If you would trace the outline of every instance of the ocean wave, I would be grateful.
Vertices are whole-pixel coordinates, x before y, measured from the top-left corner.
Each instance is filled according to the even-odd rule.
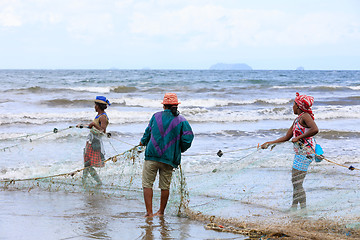
[[[86,111],[79,111],[75,113],[73,112],[49,113],[37,113],[39,112],[31,113],[25,113],[9,114],[4,117],[0,119],[0,125],[33,124],[40,125],[44,124],[48,124],[57,123],[61,122],[61,124],[68,123],[71,125],[76,125],[80,123],[89,123],[95,117],[94,112]],[[118,124],[129,123],[148,122],[154,112],[132,112],[112,110],[108,110],[107,112],[110,117],[110,123]]]
[[[90,104],[94,102],[91,100],[72,100],[66,99],[60,98],[62,99],[54,99],[43,102],[43,101],[40,103],[45,105],[54,107],[55,106],[61,106],[66,108],[69,107],[77,106],[81,106],[85,107],[90,105]]]
[[[60,88],[49,88],[37,86],[32,86],[34,87],[20,88],[14,88],[5,90],[5,92],[12,92],[27,93],[31,93],[38,94],[42,93],[57,92],[63,91],[66,89]]]
[[[86,92],[103,93],[108,93],[114,88],[112,87],[107,86],[103,87],[95,87],[85,86],[87,87],[83,86],[85,87],[71,87],[68,89],[75,91]]]
[[[37,94],[41,93],[62,92],[67,92],[71,91],[78,92],[83,92],[104,93],[108,93],[112,92],[117,93],[129,93],[138,91],[139,90],[135,87],[130,87],[121,85],[119,86],[106,86],[98,87],[92,86],[70,87],[64,87],[64,86],[56,88],[51,88],[36,86],[24,88],[15,88],[6,90],[5,92],[11,92],[30,93]]]
[[[188,116],[189,120],[196,122],[250,122],[266,120],[294,120],[295,117],[291,109],[284,107],[277,107],[275,108],[256,109],[250,110],[243,110],[239,109],[238,111],[230,110],[210,110],[201,112],[190,109],[185,109],[181,112],[186,116]],[[360,106],[351,106],[346,107],[338,106],[328,106],[326,107],[319,107],[314,109],[315,115],[316,120],[350,119],[356,119],[360,118]]]
[[[353,90],[357,90],[356,91],[360,90],[360,86],[350,86],[349,88]]]
[[[117,87],[113,87],[115,88],[111,89],[112,92],[119,93],[125,93],[136,92],[138,89],[135,87],[119,86]]]
[[[30,93],[36,94],[45,93],[51,93],[64,92],[68,92],[70,91],[68,90],[80,92],[79,91],[87,92],[85,91],[92,92],[97,92],[106,93],[110,92],[111,87],[71,87],[67,88],[65,87],[55,88],[51,88],[36,86],[32,86],[34,87],[23,88],[19,88],[9,89],[4,92],[15,92],[27,94]]]
[[[209,108],[214,107],[237,106],[249,105],[254,104],[259,105],[283,105],[291,103],[292,99],[288,98],[261,99],[243,100],[221,99],[211,98],[206,99],[183,99],[185,100],[178,99],[181,103],[180,107],[204,107]],[[126,106],[134,107],[135,106],[143,107],[158,108],[161,104],[162,101],[158,99],[154,100],[155,99],[148,99],[136,97],[124,97],[116,99],[112,99],[112,102],[115,103]]]
[[[88,86],[80,87],[76,87],[68,88],[74,91],[88,92],[101,93],[108,93],[112,92],[117,93],[127,93],[136,92],[138,89],[135,87],[130,87],[121,85],[119,86],[108,86],[98,87]]]
[[[342,97],[336,96],[338,97],[322,98],[316,101],[316,105],[334,105],[345,106],[360,105],[360,96],[350,96]]]
[[[143,92],[154,93],[162,93],[164,92],[164,88],[158,87],[150,87],[152,88],[148,88],[142,89]]]
[[[319,134],[320,137],[326,139],[356,139],[360,138],[360,132],[352,131],[348,131],[330,130],[321,130]]]
[[[243,136],[248,137],[246,136],[253,137],[259,137],[273,135],[285,134],[288,129],[289,128],[279,128],[279,129],[257,130],[253,131],[231,130],[225,130],[217,131],[209,133],[203,133],[204,136],[209,135],[214,136],[241,137]],[[333,140],[340,139],[359,139],[360,137],[360,131],[355,131],[337,130],[321,129],[319,133],[315,136],[318,138]]]
[[[330,86],[326,85],[317,86],[301,85],[294,85],[292,86],[272,86],[271,89],[296,89],[294,90],[301,89],[308,89],[308,91],[332,91],[337,90],[341,91],[350,90],[356,91],[360,90],[360,86],[346,86],[334,85]]]
[[[288,120],[292,121],[295,117],[290,107],[269,107],[245,109],[246,108],[224,108],[214,109],[206,107],[194,107],[192,101],[179,108],[180,112],[190,121],[203,123],[204,122],[252,122],[266,120]],[[61,112],[35,112],[9,113],[3,116],[0,120],[0,124],[4,125],[7,124],[44,124],[60,122],[78,123],[82,121],[87,122],[94,118],[94,113],[92,109],[87,111],[75,111],[70,108],[63,108]],[[110,122],[116,124],[145,122],[149,120],[152,115],[155,111],[160,111],[162,106],[158,100],[153,100],[149,105],[154,108],[140,108],[132,111],[128,108],[123,110],[121,108],[108,108],[107,112],[110,118]],[[313,109],[316,120],[353,119],[360,119],[360,105],[352,106],[319,106]],[[56,104],[65,104],[68,100],[61,99],[56,101]],[[197,105],[206,105],[206,102],[201,102],[202,103]],[[126,102],[127,107],[130,104]],[[141,104],[133,102],[132,104]],[[214,105],[219,104],[217,101]],[[146,105],[146,102],[141,105]]]

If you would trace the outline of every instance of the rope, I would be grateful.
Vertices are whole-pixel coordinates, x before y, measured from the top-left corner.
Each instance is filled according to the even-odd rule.
[[[127,142],[121,140],[117,138],[112,136],[110,132],[109,134],[108,132],[108,138],[110,133],[110,136],[111,138],[123,143],[131,146],[135,146],[134,145]]]
[[[352,171],[355,170],[360,170],[359,168],[356,168],[352,166],[348,167],[348,166],[337,163],[330,160],[326,158],[321,155],[317,155],[317,157],[322,157],[322,159],[333,164],[343,167],[347,168],[347,169]]]
[[[57,177],[71,175],[69,176],[73,176],[77,173],[86,169],[90,167],[87,167],[80,169],[67,173],[60,174],[42,177],[38,177],[22,179],[12,179],[0,180],[0,182],[9,182],[11,183],[17,181],[22,181],[37,180]],[[114,138],[114,139],[129,145],[133,146],[132,148],[122,153],[113,156],[105,160],[104,162],[107,162],[111,160],[116,163],[117,159],[116,158],[125,154],[125,153],[132,152],[136,150],[139,153],[143,151],[143,150],[138,149],[139,145],[134,146],[126,142],[119,139]],[[317,155],[314,150],[310,149],[314,152],[315,156],[333,164],[346,168],[350,170],[360,170],[360,169],[352,166],[349,167],[332,161],[326,158],[322,155]],[[257,146],[242,148],[224,152],[220,149],[217,153],[217,156],[222,157],[224,153],[229,153],[248,150],[256,148],[258,149],[260,148],[259,143]],[[67,130],[75,126],[68,126],[70,127],[59,130],[56,128],[54,128],[53,132],[35,139],[36,140],[55,134],[59,132]],[[185,156],[196,156],[215,155],[212,153],[203,153],[205,154],[200,154],[182,155]],[[246,158],[257,152],[255,151],[248,154],[236,161],[237,162]],[[5,149],[9,149],[16,146],[21,145],[19,144],[11,146],[0,149],[1,151],[5,151]],[[111,133],[106,134],[100,131],[96,131],[100,134],[105,135],[109,138],[111,137]],[[279,143],[275,144],[271,144],[270,152],[275,146],[283,143]],[[115,152],[117,152],[114,147],[110,142],[111,146],[114,148]],[[216,171],[217,169],[212,170]],[[232,163],[233,164],[236,162]]]
[[[216,155],[220,157],[223,156],[224,153],[230,153],[239,151],[243,151],[255,148],[258,148],[258,146],[253,146],[255,147],[242,148],[234,150],[229,151],[225,151],[219,150],[216,154]],[[212,155],[210,156],[214,155],[214,153],[206,153],[202,154],[185,154],[181,156],[199,156]]]
[[[344,167],[351,171],[356,170],[360,170],[359,168],[356,168],[352,166],[349,167],[345,165],[334,162],[326,158],[324,157],[326,156],[316,154],[315,150],[312,147],[310,148],[313,153],[315,156],[316,157],[320,159],[324,160],[328,162],[339,166]]]
[[[288,235],[281,233],[270,234],[265,232],[262,230],[253,229],[242,227],[225,226],[212,222],[214,220],[215,216],[211,216],[210,219],[210,223],[204,226],[206,230],[212,230],[220,232],[227,232],[237,234],[245,235],[251,237],[248,239],[261,239],[264,237],[277,237],[275,238],[289,237]]]
[[[51,135],[56,134],[63,131],[69,130],[70,128],[74,128],[74,126],[69,126],[68,128],[64,128],[59,130],[60,129],[54,128],[52,132],[47,132],[39,134],[32,134],[26,135],[19,137],[9,138],[5,140],[14,139],[19,139],[24,137],[33,136],[37,136],[42,134],[46,134],[45,135],[37,138],[30,138],[29,141],[32,142],[35,140],[38,140],[47,137]],[[16,147],[22,144],[19,144],[21,143],[6,147],[0,149],[0,151],[4,151],[11,148]]]
[[[111,141],[109,141],[110,144],[113,149],[116,153],[117,155],[118,153],[116,149],[113,145]]]
[[[38,135],[40,134],[36,133],[34,134],[28,134],[16,137],[7,138],[5,139],[0,139],[3,140],[14,140],[18,139],[27,138],[33,136]]]
[[[40,177],[27,178],[23,179],[6,179],[0,180],[0,182],[4,182],[14,183],[18,181],[25,181],[38,180],[52,178],[64,176],[74,176],[75,174],[84,170],[90,168],[90,165],[89,167],[85,167],[71,172],[59,174],[52,175],[48,176]],[[131,152],[130,153],[135,151],[139,153],[143,151],[143,150],[138,149],[138,146],[134,146],[134,147],[124,152],[113,156],[108,158],[104,162],[112,161],[115,162],[117,161],[117,157],[124,155],[129,152]]]
[[[316,154],[316,153],[311,147],[310,149],[315,156],[316,157],[320,159],[324,160],[328,162],[339,166],[344,167],[351,171],[356,170],[360,170],[359,168],[356,168],[350,165],[351,166],[347,166],[342,164],[337,163],[326,158],[325,156]],[[280,144],[278,143],[276,144],[271,144],[271,150],[278,144]],[[297,143],[292,143],[295,144],[299,144]]]

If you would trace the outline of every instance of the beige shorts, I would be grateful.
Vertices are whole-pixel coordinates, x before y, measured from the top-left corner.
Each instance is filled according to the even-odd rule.
[[[148,160],[144,160],[144,164],[142,176],[142,187],[145,188],[153,188],[153,184],[155,180],[157,173],[158,170],[159,172],[159,188],[163,190],[169,190],[170,188],[171,179],[172,177],[173,167],[167,164],[155,161]]]

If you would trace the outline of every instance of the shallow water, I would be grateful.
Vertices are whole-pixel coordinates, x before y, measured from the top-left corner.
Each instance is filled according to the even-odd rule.
[[[70,193],[65,194],[60,192],[39,192],[35,190],[30,192],[22,191],[2,191],[0,195],[1,208],[0,213],[0,229],[1,235],[0,239],[62,239],[244,239],[244,237],[238,234],[226,233],[221,233],[214,231],[205,230],[203,223],[185,218],[178,217],[170,214],[164,217],[144,218],[144,213],[142,204],[136,200],[117,198],[110,198],[95,194],[95,195]]]

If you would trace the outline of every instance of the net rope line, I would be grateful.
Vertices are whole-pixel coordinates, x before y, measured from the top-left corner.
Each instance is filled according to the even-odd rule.
[[[220,158],[219,154],[221,155],[225,153],[230,153],[235,152],[248,150],[260,147],[258,146],[251,146],[253,147],[241,148],[238,149],[227,151],[218,150],[220,151],[217,153]],[[201,153],[203,154],[199,153],[201,154],[184,154],[181,156],[206,156],[204,155],[212,156],[215,154],[213,153]]]
[[[86,168],[79,169],[71,172],[42,177],[38,177],[22,179],[12,179],[0,180],[0,182],[7,182],[24,181],[37,180],[41,179],[57,177],[70,175],[72,176],[77,173],[86,169],[90,167],[84,167]],[[145,149],[140,150],[138,145],[135,146],[131,144],[116,138],[114,139],[127,144],[133,146],[132,148],[119,154],[117,154],[105,160],[104,163],[111,160],[117,162],[116,157],[124,155],[129,152],[130,153],[137,148],[138,153],[141,153]],[[326,158],[322,155],[317,155],[314,150],[312,150],[315,155],[316,156],[328,162],[339,166],[344,167],[350,170],[360,170],[360,169],[352,166],[349,167],[345,165],[337,163]],[[222,152],[220,149],[217,154],[220,158],[224,153],[230,153],[239,151],[243,151],[255,148],[260,149],[259,143],[257,146],[250,147],[237,149],[229,151]],[[38,138],[34,139],[35,140],[41,139],[56,133],[68,130],[68,129],[75,128],[75,126],[69,126],[68,128],[64,128],[59,130],[55,127],[52,132]],[[94,128],[91,128],[98,134],[100,134],[109,138],[112,136],[108,132],[107,134],[100,131]],[[201,154],[190,154],[189,155],[185,154],[182,156],[192,156],[209,155],[213,156],[213,153],[207,153]],[[255,151],[240,158],[237,162],[252,155],[258,151]],[[289,141],[281,143],[272,144],[268,145],[271,146],[270,151],[272,151],[275,146],[285,143]],[[18,144],[12,146],[1,149],[0,150],[3,151],[10,148],[17,146],[22,144]],[[109,140],[111,146],[114,148],[115,152],[116,151],[114,147]],[[82,128],[84,127],[79,127]]]
[[[80,169],[79,169],[66,173],[64,173],[52,175],[40,177],[27,178],[21,179],[6,179],[0,180],[0,182],[6,182],[13,183],[21,181],[41,180],[42,179],[52,178],[64,176],[73,176],[78,173],[90,167],[85,167]],[[105,163],[111,160],[111,161],[115,162],[117,161],[117,157],[125,155],[127,153],[131,153],[134,151],[138,151],[136,152],[140,153],[144,151],[144,149],[139,149],[139,147],[141,146],[137,145],[119,154],[113,155],[115,156],[110,157],[103,162]],[[251,153],[243,157],[238,160],[239,161],[257,152],[255,151],[256,152],[251,152]],[[252,148],[247,148],[244,150],[250,149],[255,147],[250,147]],[[239,149],[235,151],[238,151],[242,149]],[[181,170],[181,166],[179,164],[180,168]],[[113,146],[112,143],[111,146]]]
[[[75,128],[75,126],[69,126],[69,127],[61,129],[54,128],[53,131],[49,132],[33,134],[29,134],[22,136],[10,138],[4,139],[1,140],[14,140],[23,138],[27,138],[30,136],[37,136],[42,135],[44,136],[41,136],[37,138],[30,138],[29,141],[32,142],[36,140],[38,140],[52,135],[61,132],[68,130],[72,128]],[[6,151],[7,149],[9,150],[12,148],[22,145],[22,143],[21,143],[6,147],[0,149],[0,151]],[[46,134],[44,135],[42,134]]]
[[[60,129],[54,128],[53,132],[48,132],[40,134],[31,134],[35,136],[38,135],[47,134],[38,138],[30,139],[30,142],[41,139],[60,132],[68,130],[72,128],[74,128],[77,126],[70,126],[67,128]],[[109,138],[113,139],[130,146],[134,146],[134,144],[129,143],[125,141],[119,139],[119,138],[112,136],[111,132],[110,132],[106,134],[95,130],[97,134],[100,134],[108,137]],[[221,151],[221,153],[230,153],[239,151],[243,151],[259,147],[259,145],[257,146],[243,148],[227,151]],[[213,153],[202,153],[198,154],[184,154],[181,156],[212,156],[215,154]],[[0,149],[0,151],[4,151],[11,148],[21,145],[21,143],[18,144],[6,147]],[[22,136],[13,138],[8,138],[5,140],[18,139],[30,136],[32,135],[26,135]],[[82,126],[78,128],[86,128]]]
[[[0,139],[3,140],[14,140],[18,139],[27,138],[34,136],[36,136],[44,134],[53,135],[51,134],[55,133],[70,129],[71,128],[75,128],[75,126],[69,126],[69,127],[61,129],[55,128],[51,131],[42,133],[27,134],[20,136],[7,138],[5,139]],[[30,141],[39,139],[43,138],[43,136],[35,139],[30,139]]]
[[[351,171],[356,170],[360,170],[359,168],[356,168],[352,166],[349,167],[345,165],[338,163],[337,163],[326,158],[325,156],[316,154],[316,152],[312,149],[310,149],[315,156],[330,163],[346,168]],[[271,152],[273,148],[277,145],[289,142],[288,140],[287,142],[272,144],[268,145],[272,147],[271,148],[270,150]],[[298,143],[294,143],[292,144],[296,144]]]
[[[91,166],[87,167],[86,167],[72,171],[71,172],[58,174],[40,177],[27,178],[21,179],[6,179],[0,180],[0,182],[8,182],[13,183],[21,181],[42,180],[40,179],[43,179],[52,178],[64,176],[73,176],[78,173],[82,171],[91,167]],[[108,158],[105,161],[104,159],[104,163],[111,161],[115,162],[117,161],[117,157],[125,155],[127,153],[131,153],[135,151],[136,151],[139,153],[143,151],[143,150],[138,149],[139,146],[134,146],[134,147],[127,150],[121,153]]]

